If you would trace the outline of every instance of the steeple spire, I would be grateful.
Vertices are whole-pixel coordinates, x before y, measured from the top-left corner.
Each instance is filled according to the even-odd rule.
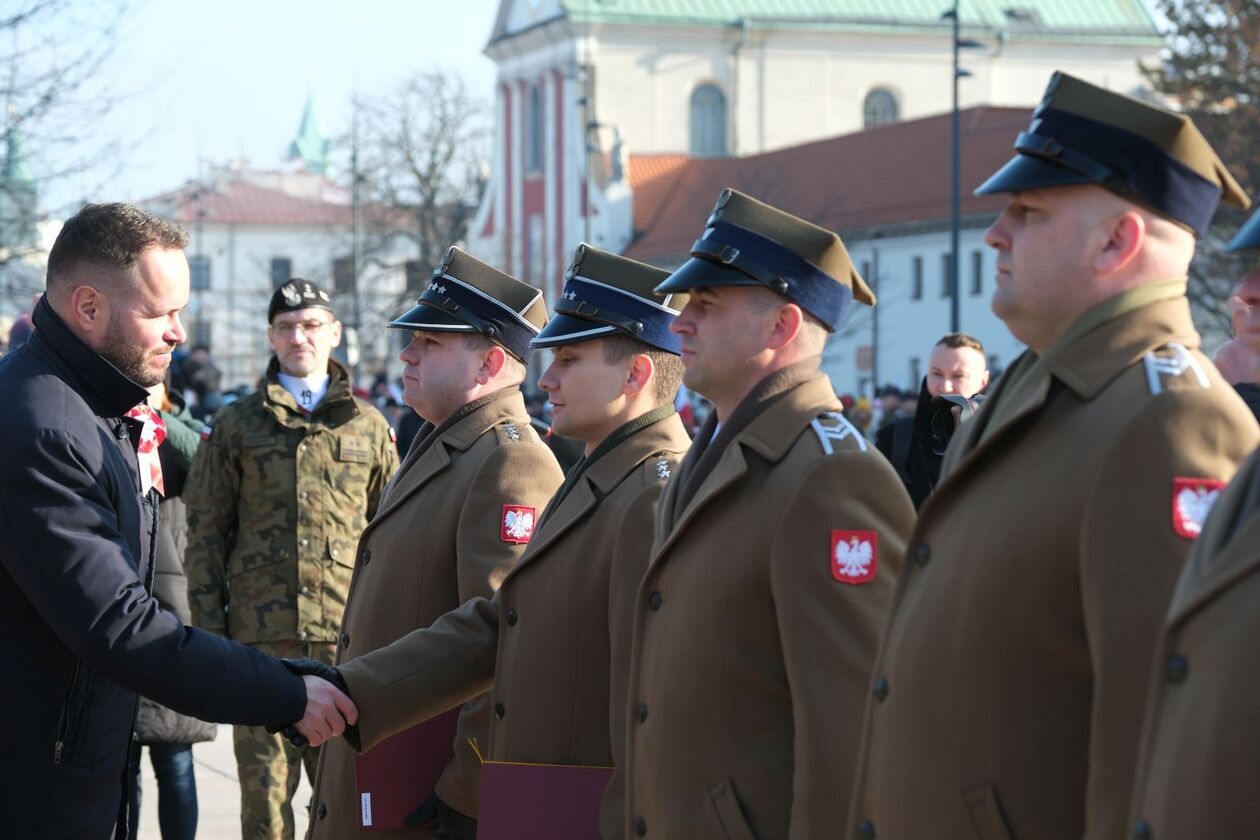
[[[329,141],[320,128],[314,112],[313,93],[308,92],[300,125],[297,133],[288,150],[288,160],[299,164],[310,173],[325,174],[328,168],[328,151]]]

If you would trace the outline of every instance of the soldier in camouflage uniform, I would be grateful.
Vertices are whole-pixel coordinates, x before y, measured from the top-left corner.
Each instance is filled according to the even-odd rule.
[[[270,302],[268,338],[275,353],[257,392],[225,408],[216,416],[208,443],[200,448],[185,489],[189,534],[186,562],[193,623],[274,656],[333,661],[351,577],[356,540],[375,512],[385,486],[398,465],[392,431],[383,416],[368,403],[353,396],[347,371],[329,356],[342,334],[326,293],[308,281],[294,279],[278,288]],[[235,745],[241,788],[242,837],[293,838],[294,828],[291,800],[299,782],[301,760],[312,779],[318,754],[315,748],[299,749],[259,727],[236,727]]]

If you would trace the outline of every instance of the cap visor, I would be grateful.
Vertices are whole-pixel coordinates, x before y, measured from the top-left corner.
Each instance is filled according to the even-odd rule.
[[[589,320],[560,313],[556,313],[539,334],[530,341],[530,348],[543,348],[575,343],[605,337],[619,331],[614,327]]]
[[[1090,178],[1076,171],[1062,167],[1037,157],[1022,154],[1018,154],[990,177],[974,191],[974,195],[984,195],[1017,192],[1049,187],[1087,184],[1094,183]]]
[[[760,285],[756,280],[737,270],[705,259],[692,257],[664,280],[661,284],[655,287],[654,292],[658,295],[687,292],[692,289],[720,286],[756,286]]]
[[[471,332],[474,328],[460,319],[443,311],[426,304],[420,303],[397,318],[387,324],[388,328],[418,330]]]
[[[1228,251],[1253,251],[1260,250],[1260,210],[1252,215],[1243,225],[1228,245]]]

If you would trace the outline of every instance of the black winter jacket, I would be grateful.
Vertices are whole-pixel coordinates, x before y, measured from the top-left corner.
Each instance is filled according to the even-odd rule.
[[[166,438],[159,448],[165,491],[160,503],[152,593],[164,610],[171,610],[185,625],[191,622],[183,558],[187,543],[187,527],[185,506],[181,496],[186,476],[200,439],[200,429],[205,428],[191,413],[177,394],[168,393],[173,409],[161,412],[168,432]],[[136,737],[141,744],[188,744],[213,740],[217,732],[217,726],[188,715],[183,715],[141,695],[136,720]]]
[[[92,840],[125,835],[124,773],[139,691],[165,705],[206,720],[278,727],[297,721],[305,710],[305,686],[276,660],[183,624],[151,596],[157,494],[141,495],[135,449],[141,424],[121,416],[148,394],[76,337],[43,299],[34,312],[35,332],[27,344],[0,360],[0,590],[0,833],[3,837]]]

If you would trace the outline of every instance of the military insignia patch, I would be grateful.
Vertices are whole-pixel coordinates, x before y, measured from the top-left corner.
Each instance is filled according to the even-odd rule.
[[[878,533],[873,531],[832,530],[831,535],[831,548],[829,562],[832,574],[835,580],[850,585],[859,585],[873,580],[876,576],[878,557]]]
[[[1200,478],[1174,478],[1172,494],[1172,515],[1174,531],[1179,536],[1189,539],[1196,539],[1199,535],[1210,511],[1227,482],[1221,480]]]
[[[529,542],[534,529],[536,516],[534,508],[515,505],[504,505],[502,510],[501,525],[501,538],[504,542],[525,544]]]

